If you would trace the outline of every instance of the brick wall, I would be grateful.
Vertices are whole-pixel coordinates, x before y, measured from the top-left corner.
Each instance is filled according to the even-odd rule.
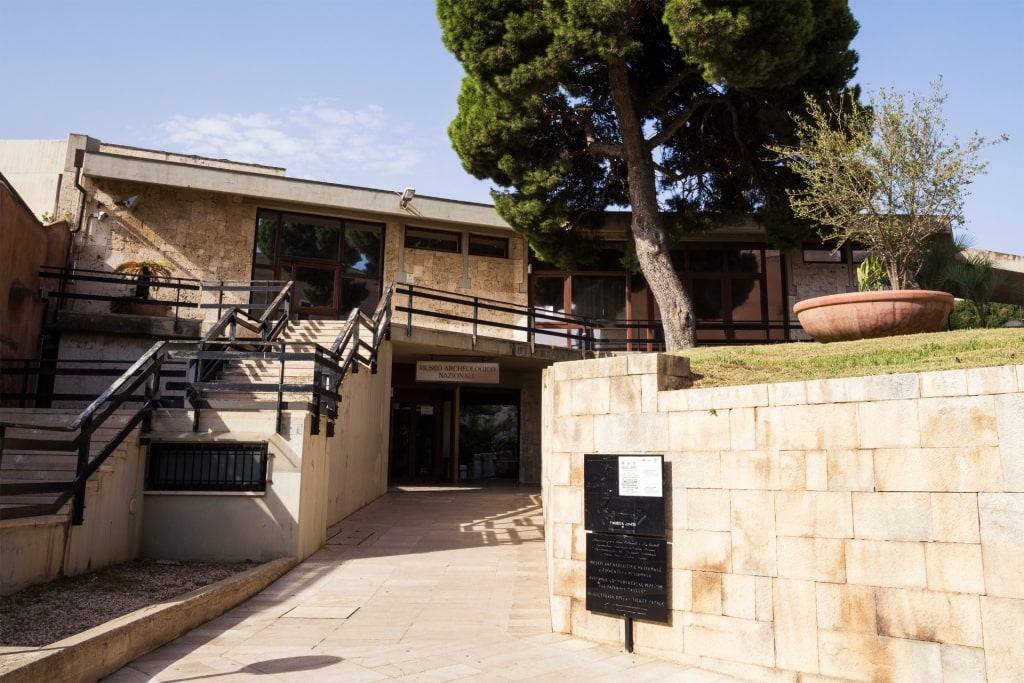
[[[586,611],[582,463],[586,453],[657,453],[666,455],[671,624],[637,622],[635,648],[750,680],[781,681],[1013,681],[1024,669],[1024,651],[1015,644],[1024,627],[1024,365],[956,371],[694,390],[665,390],[673,378],[664,369],[685,359],[651,355],[557,364],[545,372],[543,477],[554,629],[597,640],[622,642],[622,619]]]

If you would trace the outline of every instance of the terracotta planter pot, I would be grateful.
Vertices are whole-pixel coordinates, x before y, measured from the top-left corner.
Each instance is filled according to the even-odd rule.
[[[793,306],[802,328],[818,342],[841,341],[940,331],[945,327],[954,303],[953,295],[944,292],[928,290],[886,290],[882,291],[855,292],[817,297],[801,301]]]

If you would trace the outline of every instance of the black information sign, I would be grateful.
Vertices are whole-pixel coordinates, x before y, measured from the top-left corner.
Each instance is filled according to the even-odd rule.
[[[587,563],[586,578],[586,610],[668,624],[667,540],[617,534],[592,533],[587,535],[586,552]]]
[[[660,536],[665,534],[665,505],[662,488],[663,456],[659,455],[630,456],[626,455],[597,455],[589,454],[584,456],[584,487],[585,529],[589,531],[638,535]]]

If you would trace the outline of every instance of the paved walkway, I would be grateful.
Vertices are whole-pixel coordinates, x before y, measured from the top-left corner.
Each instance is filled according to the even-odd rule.
[[[306,682],[417,681],[631,681],[737,682],[732,678],[624,652],[622,647],[603,646],[550,631],[546,592],[546,575],[539,491],[510,488],[481,489],[410,489],[393,491],[331,529],[327,545],[261,593],[231,611],[104,678],[107,683],[214,681]]]

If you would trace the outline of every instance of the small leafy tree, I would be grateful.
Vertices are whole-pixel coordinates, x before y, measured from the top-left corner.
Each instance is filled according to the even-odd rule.
[[[974,253],[952,263],[946,273],[946,281],[951,284],[956,294],[972,304],[982,327],[989,326],[989,313],[991,298],[1002,281],[1002,273],[995,268],[990,258],[982,254]]]
[[[820,236],[838,247],[849,241],[863,245],[882,259],[893,289],[912,289],[929,247],[936,235],[963,225],[966,189],[976,175],[984,172],[987,164],[977,159],[981,148],[1007,139],[1005,134],[992,141],[975,134],[965,143],[947,139],[942,109],[945,99],[941,79],[932,83],[932,92],[926,98],[912,93],[909,103],[902,94],[881,88],[865,107],[850,96],[823,106],[808,97],[806,118],[797,118],[798,146],[773,148],[804,181],[806,185],[788,191],[795,216],[818,223]]]

